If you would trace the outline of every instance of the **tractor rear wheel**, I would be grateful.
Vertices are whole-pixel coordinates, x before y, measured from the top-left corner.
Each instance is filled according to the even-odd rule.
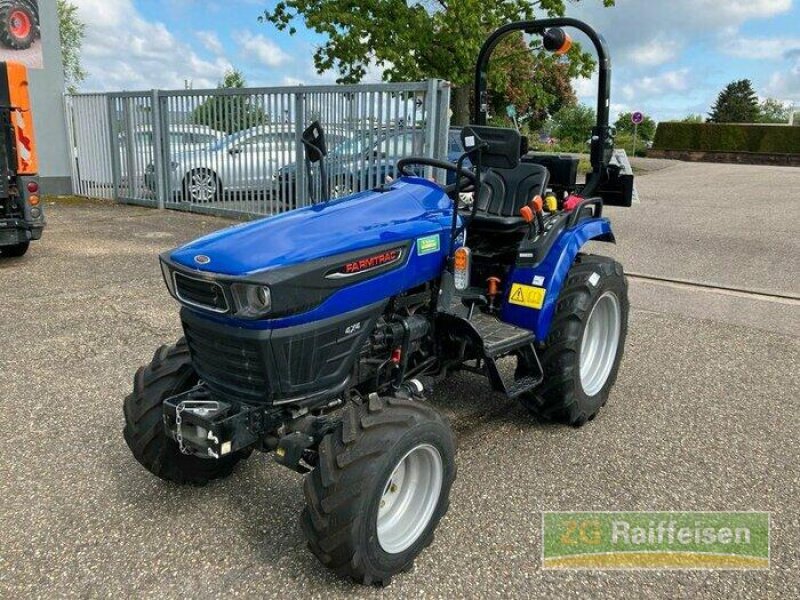
[[[627,284],[622,266],[612,259],[599,256],[579,255],[569,273],[558,300],[556,311],[549,333],[540,350],[544,379],[540,389],[522,396],[521,401],[532,412],[546,419],[561,422],[578,427],[593,419],[607,401],[610,390],[615,383],[622,358],[627,331],[629,307]]]
[[[435,528],[448,509],[450,490],[456,473],[454,436],[445,419],[429,406],[413,400],[373,396],[365,405],[348,405],[336,431],[326,436],[320,444],[318,466],[305,478],[304,487],[307,504],[300,518],[311,550],[323,564],[340,574],[367,585],[387,585],[393,575],[410,569],[416,556],[432,542]]]
[[[163,346],[157,350],[150,364],[139,369],[135,375],[133,392],[124,400],[124,412],[125,420],[124,437],[136,460],[152,473],[162,479],[180,484],[204,485],[210,481],[230,475],[239,461],[246,456],[241,452],[219,459],[204,458],[183,454],[174,440],[168,436],[163,424],[162,406],[165,399],[191,389],[198,382],[198,377],[192,366],[186,341],[182,338],[175,346]]]

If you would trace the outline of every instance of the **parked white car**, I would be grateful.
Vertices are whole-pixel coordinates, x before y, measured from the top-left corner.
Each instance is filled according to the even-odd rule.
[[[170,167],[170,188],[173,195],[181,194],[184,201],[199,203],[215,202],[222,199],[226,193],[252,193],[269,194],[275,185],[273,176],[281,167],[296,161],[297,155],[296,129],[294,124],[268,124],[249,129],[230,135],[207,147],[174,155]],[[344,137],[335,135],[332,143],[339,143]]]

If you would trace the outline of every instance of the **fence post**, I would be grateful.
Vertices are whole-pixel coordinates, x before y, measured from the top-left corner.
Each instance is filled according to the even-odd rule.
[[[438,121],[436,116],[437,110],[437,80],[430,78],[427,82],[425,117],[426,140],[425,143],[425,156],[431,158],[435,158],[436,148],[436,125]],[[425,178],[432,178],[434,172],[432,167],[425,167]]]
[[[74,123],[74,115],[75,109],[74,96],[65,93],[63,98],[69,148],[70,165],[71,169],[72,193],[76,195],[81,195],[82,191],[80,184],[80,175],[78,169],[77,145]]]
[[[297,207],[303,206],[307,206],[310,200],[308,196],[308,182],[306,181],[305,160],[305,149],[302,143],[302,134],[305,128],[305,98],[303,93],[295,93],[295,140],[296,146],[295,153],[296,175],[296,193]]]
[[[437,145],[435,158],[446,160],[449,153],[449,132],[451,116],[450,111],[451,83],[445,81],[438,81],[438,121],[436,125],[437,137]],[[437,181],[441,184],[446,184],[447,178],[447,173],[442,170],[437,170]]]
[[[121,171],[119,149],[119,126],[116,113],[115,97],[110,94],[106,97],[107,101],[109,124],[109,150],[111,159],[112,175],[112,199],[116,202],[120,202],[121,176]]]
[[[157,208],[161,210],[165,209],[165,202],[164,175],[166,171],[164,167],[168,159],[165,155],[163,147],[162,125],[160,105],[160,96],[158,90],[152,90],[151,97],[151,113],[153,137],[153,159],[154,169],[155,189],[157,204]]]

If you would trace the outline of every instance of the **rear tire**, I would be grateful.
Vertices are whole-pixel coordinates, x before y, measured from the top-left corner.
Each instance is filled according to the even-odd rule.
[[[548,420],[556,421],[578,427],[593,419],[606,402],[617,377],[626,339],[629,308],[627,285],[622,266],[608,257],[579,255],[570,271],[559,297],[555,315],[548,335],[541,350],[541,361],[544,372],[544,383],[534,392],[522,395],[521,402],[533,413]]]
[[[22,242],[17,244],[8,246],[4,246],[0,247],[0,254],[5,257],[19,257],[24,256],[27,252],[29,248],[30,242]]]
[[[304,487],[307,504],[300,518],[311,550],[325,566],[362,584],[387,585],[393,575],[410,569],[416,556],[432,542],[435,528],[448,509],[450,490],[456,473],[454,436],[445,419],[429,406],[412,400],[374,397],[365,404],[348,406],[336,431],[324,438],[320,445],[318,467],[305,478]]]
[[[22,50],[30,48],[33,44],[38,34],[38,28],[36,16],[32,12],[25,4],[13,1],[0,3],[0,42],[7,47],[16,50]]]
[[[163,424],[162,410],[163,400],[189,390],[197,383],[198,377],[192,366],[186,341],[182,338],[175,346],[163,346],[157,350],[150,364],[139,369],[135,375],[133,392],[124,400],[124,412],[125,420],[124,437],[136,460],[152,473],[162,479],[180,484],[204,485],[212,480],[226,477],[231,474],[238,463],[245,456],[241,453],[219,459],[208,459],[183,454],[174,440],[168,436]]]

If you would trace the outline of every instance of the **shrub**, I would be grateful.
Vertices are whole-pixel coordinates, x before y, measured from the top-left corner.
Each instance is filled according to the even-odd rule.
[[[777,154],[800,154],[800,128],[783,126],[747,125],[734,124],[686,123],[669,122],[659,124],[654,141],[654,149],[662,150],[720,152],[743,152]]]

